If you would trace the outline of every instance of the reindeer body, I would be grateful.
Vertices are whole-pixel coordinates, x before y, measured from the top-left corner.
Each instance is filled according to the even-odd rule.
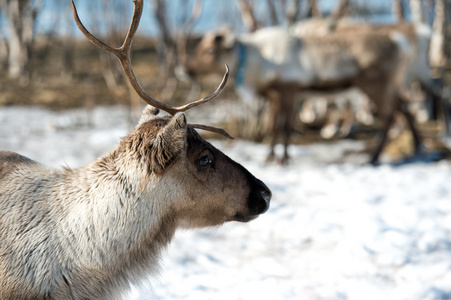
[[[219,225],[228,221],[249,221],[267,209],[271,193],[263,183],[201,138],[193,129],[187,128],[184,114],[180,114],[171,119],[154,117],[141,123],[136,129],[122,140],[117,148],[88,166],[78,169],[52,169],[13,152],[0,152],[0,275],[0,299],[115,299],[133,283],[137,283],[147,275],[157,270],[160,251],[169,243],[176,229]]]

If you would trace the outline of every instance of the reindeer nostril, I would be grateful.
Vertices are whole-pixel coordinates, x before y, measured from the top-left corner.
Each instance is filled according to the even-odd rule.
[[[267,211],[269,207],[270,200],[272,196],[272,194],[268,187],[261,181],[257,179],[257,185],[254,194],[254,208],[257,214],[261,214]]]
[[[251,191],[248,200],[248,204],[249,214],[253,215],[257,215],[265,213],[269,208],[271,198],[272,194],[268,187],[260,180],[252,176],[251,187]]]
[[[268,205],[270,201],[272,196],[271,192],[268,190],[263,190],[261,193],[261,195],[264,201],[265,201]]]
[[[256,205],[257,214],[261,214],[265,212],[269,209],[269,205],[271,197],[272,196],[270,190],[265,187],[265,189],[262,189],[260,192],[260,197],[258,197]]]

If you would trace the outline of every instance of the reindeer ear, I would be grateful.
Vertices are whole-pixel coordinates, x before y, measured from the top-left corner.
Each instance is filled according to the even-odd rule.
[[[182,152],[185,147],[186,143],[187,125],[185,113],[178,113],[171,118],[164,128],[162,128],[153,141],[151,146],[152,172],[156,174],[160,173]]]
[[[159,109],[149,105],[147,105],[143,111],[141,115],[140,119],[138,123],[138,126],[143,123],[152,119],[156,117],[155,116],[159,114]]]
[[[235,45],[236,37],[233,31],[230,27],[224,27],[219,30],[215,40],[216,43],[219,44],[226,49],[230,49]]]

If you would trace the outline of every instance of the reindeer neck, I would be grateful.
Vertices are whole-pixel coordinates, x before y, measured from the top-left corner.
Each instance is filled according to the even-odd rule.
[[[145,180],[150,181],[154,180],[152,176],[142,178],[142,172],[134,161],[116,149],[85,168],[75,170],[71,176],[72,188],[79,195],[76,200],[68,205],[63,234],[68,249],[72,249],[74,253],[68,253],[77,269],[70,270],[65,272],[77,277],[90,277],[92,272],[101,272],[103,275],[95,278],[103,278],[104,282],[98,283],[136,281],[136,274],[143,275],[158,266],[158,257],[160,252],[170,241],[175,231],[176,223],[169,210],[143,186]],[[129,274],[134,274],[135,278],[128,278]],[[71,245],[78,242],[77,246]]]

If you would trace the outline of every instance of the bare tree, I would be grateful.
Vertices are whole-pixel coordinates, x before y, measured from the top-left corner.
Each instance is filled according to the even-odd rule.
[[[445,5],[444,0],[436,0],[434,9],[435,15],[433,23],[433,31],[430,44],[429,53],[430,63],[434,73],[435,77],[440,77],[440,71],[444,66],[446,61],[445,52],[444,54],[445,48],[444,46],[445,42]]]
[[[2,32],[0,28],[0,67],[3,68],[7,65],[8,51],[7,44]],[[0,15],[0,22],[2,22],[1,13]]]
[[[128,10],[123,1],[119,2],[120,1],[103,0],[101,3],[102,18],[98,19],[99,23],[95,26],[99,28],[101,27],[100,22],[104,22],[109,30],[106,34],[111,44],[119,45],[123,36],[121,28],[118,28],[119,24],[125,23],[126,15]],[[99,51],[100,60],[102,65],[102,74],[108,88],[113,96],[117,96],[120,82],[123,77],[121,70],[115,63],[113,63],[111,55],[102,51]]]
[[[271,0],[267,0],[267,4],[269,12],[270,20],[270,25],[273,26],[277,25],[280,23],[279,20],[275,1]],[[282,6],[285,6],[285,0],[281,0],[280,2],[282,2]]]
[[[335,10],[331,12],[331,19],[332,17],[331,25],[330,25],[332,29],[334,29],[339,19],[348,14],[348,10],[350,2],[350,0],[340,0],[338,5],[336,9]]]
[[[288,26],[290,26],[296,22],[297,21],[301,19],[301,12],[302,0],[292,0],[290,3],[286,4],[285,0],[281,2],[285,12],[286,21]],[[309,1],[309,9],[312,16],[315,10],[314,14],[316,15],[318,11],[317,10],[318,6],[317,5],[316,0],[313,0]]]
[[[182,0],[179,5],[185,5],[186,9],[181,10],[184,14],[178,17],[175,27],[171,28],[170,23],[170,12],[167,7],[167,1],[163,0],[154,0],[153,13],[159,26],[161,43],[157,50],[159,54],[160,67],[160,73],[158,85],[158,90],[162,93],[161,97],[167,99],[172,99],[178,85],[178,81],[175,72],[176,66],[185,59],[186,53],[187,37],[200,17],[202,12],[203,4],[203,0],[195,0],[193,3]]]
[[[322,17],[322,13],[319,5],[317,0],[310,0],[309,3],[308,11],[307,16],[310,17]]]
[[[4,14],[7,18],[9,29],[9,34],[8,45],[9,49],[8,54],[8,73],[10,77],[20,79],[21,83],[28,84],[31,76],[30,58],[33,39],[35,21],[37,16],[43,5],[43,0],[0,0],[0,6]]]
[[[337,18],[339,18],[347,14],[348,7],[350,2],[350,0],[340,0],[338,5],[336,9],[331,13],[332,17]]]
[[[392,13],[396,21],[396,23],[400,23],[405,21],[405,7],[402,0],[392,0]]]
[[[242,20],[248,32],[253,32],[262,26],[261,22],[258,21],[255,15],[254,8],[254,1],[250,0],[238,0],[238,5],[240,9]]]
[[[422,13],[422,9],[421,0],[410,0],[411,18],[412,23],[421,23],[423,20]]]
[[[154,0],[154,12],[157,22],[159,26],[160,34],[160,38],[161,42],[158,50],[160,57],[160,71],[159,86],[164,86],[164,83],[167,82],[169,75],[174,69],[176,61],[176,54],[177,52],[175,39],[173,38],[169,27],[169,23],[167,9],[165,0]]]
[[[74,62],[75,40],[75,29],[66,22],[63,21],[65,25],[66,29],[65,35],[67,38],[63,38],[62,45],[63,50],[61,60],[62,58],[62,66],[61,75],[66,81],[70,81],[72,78],[74,67]],[[69,12],[70,6],[68,5],[63,8]]]

